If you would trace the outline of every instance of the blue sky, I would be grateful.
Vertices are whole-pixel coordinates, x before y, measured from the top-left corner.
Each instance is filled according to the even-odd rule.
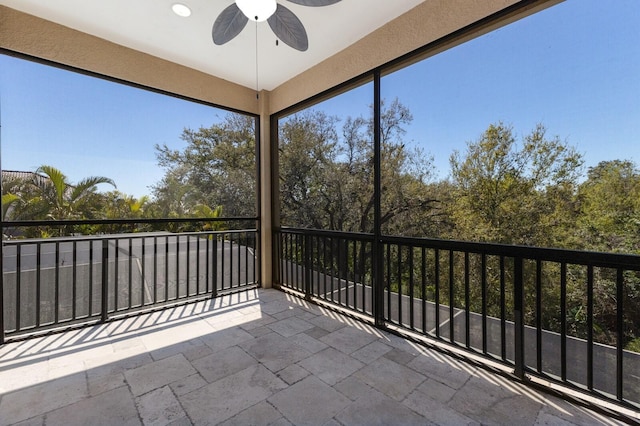
[[[477,140],[489,124],[501,121],[512,126],[517,135],[525,136],[539,123],[545,124],[549,136],[558,136],[584,155],[586,166],[592,166],[603,160],[628,158],[640,164],[640,0],[570,0],[384,77],[381,85],[382,97],[390,100],[396,97],[412,111],[414,121],[407,129],[406,139],[421,147],[432,155],[440,177],[448,176],[450,155],[455,148],[463,152],[467,142]],[[372,99],[370,89],[361,89],[320,105],[320,109],[349,112],[340,105],[369,105]],[[361,114],[368,114],[366,108],[361,108]]]
[[[489,124],[501,121],[511,125],[519,136],[527,134],[539,123],[545,124],[551,137],[557,135],[584,154],[587,167],[604,160],[627,159],[640,162],[640,0],[569,0],[558,5],[385,77],[382,82],[383,98],[397,98],[412,111],[414,119],[405,138],[432,155],[440,178],[448,175],[448,159],[453,149],[464,150],[466,142],[476,140]],[[62,169],[73,182],[90,175],[103,175],[114,179],[122,192],[137,196],[150,193],[149,186],[158,181],[164,173],[156,164],[153,145],[165,143],[177,149],[185,145],[179,138],[183,129],[210,125],[223,119],[224,111],[35,64],[0,55],[1,154],[3,169],[33,170],[43,163]],[[316,106],[340,117],[365,115],[372,101],[370,87],[363,87]]]
[[[196,129],[203,126],[207,127],[223,119],[227,113],[223,110],[154,93],[0,55],[0,89],[2,136],[2,168],[6,170],[21,170],[32,171],[44,163],[62,170],[72,183],[88,176],[105,176],[113,179],[120,191],[137,197],[151,193],[149,186],[159,181],[165,172],[157,166],[154,144],[166,144],[174,149],[186,146],[180,137],[184,128]],[[110,190],[106,185],[100,189]]]

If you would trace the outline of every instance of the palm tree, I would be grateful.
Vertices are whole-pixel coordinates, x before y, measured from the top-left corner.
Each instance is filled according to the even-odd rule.
[[[14,208],[21,201],[21,197],[15,194],[11,193],[7,193],[2,195],[2,221],[8,220],[9,213],[12,209],[12,205]]]
[[[194,207],[192,214],[193,217],[202,218],[209,218],[213,219],[218,218],[222,216],[222,206],[220,205],[214,208],[212,208],[205,204],[199,204]],[[206,222],[201,228],[202,230],[209,231],[217,231],[224,230],[224,226],[222,222]]]
[[[105,206],[105,214],[108,219],[141,219],[147,217],[147,213],[148,207],[152,206],[150,202],[150,197],[145,195],[139,198],[125,194],[116,190],[104,194]],[[149,226],[132,223],[124,227],[131,232],[137,232],[143,230]],[[106,232],[121,232],[123,227],[113,224],[111,225],[106,225],[101,228]]]
[[[112,179],[100,176],[93,176],[85,178],[74,185],[69,182],[67,176],[55,167],[44,165],[35,170],[37,174],[43,175],[46,179],[34,178],[33,183],[42,202],[47,208],[46,217],[55,220],[61,220],[93,218],[99,210],[99,203],[95,196],[97,184],[108,184],[117,187]]]

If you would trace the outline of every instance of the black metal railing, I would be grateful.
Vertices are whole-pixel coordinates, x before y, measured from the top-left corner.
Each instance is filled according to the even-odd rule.
[[[372,280],[372,269],[371,254],[373,239],[372,235],[324,231],[287,229],[279,234],[275,241],[280,255],[278,277],[278,282],[285,286],[356,312],[372,315],[373,297],[371,290]]]
[[[239,229],[235,230],[186,232],[142,232],[85,236],[72,236],[36,239],[28,238],[3,241],[2,305],[2,340],[85,323],[99,322],[123,315],[174,304],[216,296],[220,293],[248,289],[259,285],[258,233],[256,229]],[[246,224],[247,219],[220,219],[218,224],[222,221]],[[169,221],[175,226],[178,222],[194,225],[194,221]],[[161,222],[147,221],[147,225],[157,226]],[[113,220],[99,226],[115,226]],[[79,226],[66,223],[62,226]]]
[[[348,310],[367,315],[383,326],[408,331],[440,341],[507,366],[522,380],[539,377],[638,408],[640,402],[640,353],[625,349],[625,345],[638,333],[637,300],[640,284],[640,256],[504,245],[384,236],[377,243],[383,265],[381,277],[374,277],[373,258],[374,235],[286,228],[277,233],[277,277],[281,286],[303,292],[308,298],[317,298]],[[373,309],[377,297],[383,298],[380,312]],[[375,282],[383,286],[383,292],[375,292]]]

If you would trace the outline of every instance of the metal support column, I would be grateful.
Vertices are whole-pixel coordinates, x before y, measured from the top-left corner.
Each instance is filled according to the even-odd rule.
[[[373,104],[374,120],[374,136],[373,134],[374,146],[373,160],[374,168],[374,240],[372,249],[374,267],[373,268],[373,281],[374,300],[373,313],[376,326],[384,326],[384,272],[383,268],[384,256],[381,238],[381,139],[381,80],[380,69],[374,70],[374,100]]]

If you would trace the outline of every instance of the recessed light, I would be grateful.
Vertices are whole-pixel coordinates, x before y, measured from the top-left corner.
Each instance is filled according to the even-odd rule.
[[[176,3],[172,5],[172,9],[175,14],[182,17],[187,17],[191,15],[191,11],[189,7],[183,4],[179,3]]]

